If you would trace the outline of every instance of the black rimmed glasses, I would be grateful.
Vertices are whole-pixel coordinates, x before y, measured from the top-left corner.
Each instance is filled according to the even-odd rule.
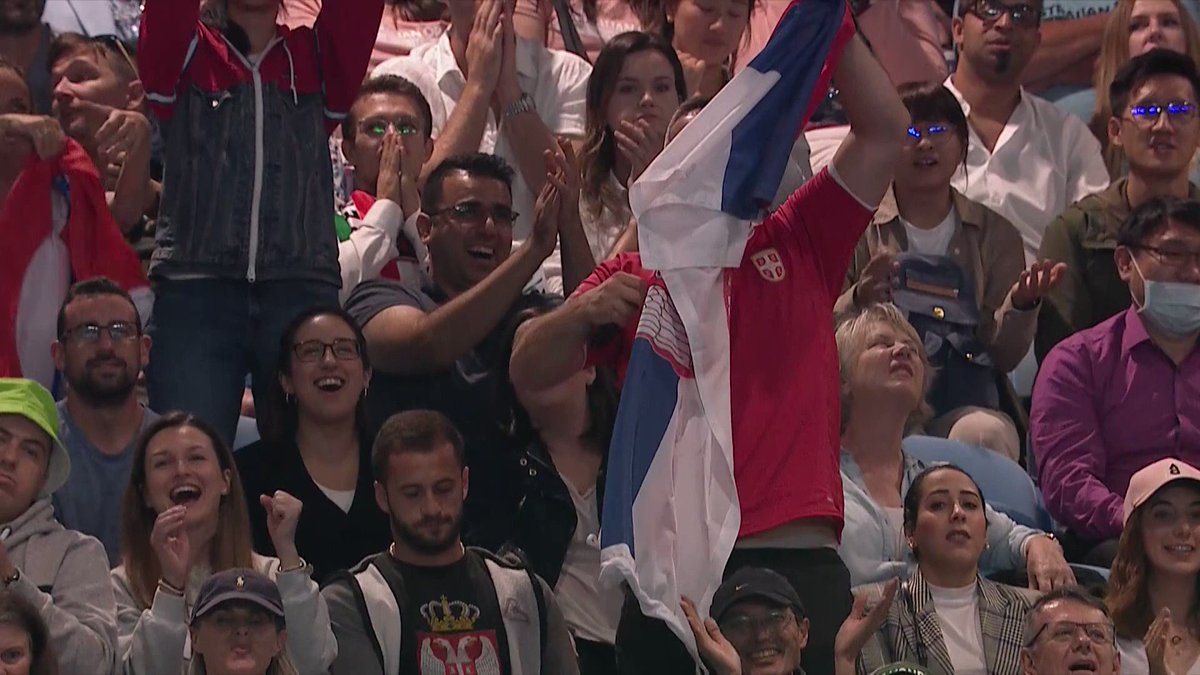
[[[314,363],[323,359],[327,351],[331,351],[335,359],[346,361],[360,359],[359,343],[351,338],[335,339],[331,344],[318,340],[310,340],[294,344],[292,348],[297,359],[303,363]]]
[[[490,217],[496,224],[510,227],[514,224],[519,214],[507,206],[500,204],[489,207],[477,201],[464,201],[447,208],[436,211],[430,214],[436,216],[447,216],[456,221],[471,224],[482,224]]]
[[[1144,129],[1152,128],[1161,118],[1165,114],[1170,122],[1174,125],[1185,125],[1197,120],[1197,110],[1195,104],[1185,101],[1177,101],[1164,104],[1152,103],[1134,105],[1129,108],[1130,119],[1138,126]]]
[[[1083,623],[1068,621],[1059,621],[1045,624],[1041,627],[1029,642],[1027,646],[1033,646],[1044,633],[1051,642],[1067,643],[1073,640],[1082,631],[1088,640],[1095,646],[1114,646],[1115,642],[1114,626],[1110,623]]]
[[[999,0],[978,0],[969,6],[968,11],[986,24],[994,23],[1006,14],[1010,17],[1012,24],[1024,28],[1036,28],[1040,23],[1041,15],[1037,7],[1030,4],[1007,5]]]
[[[106,325],[91,323],[83,324],[65,331],[60,336],[60,341],[70,341],[80,344],[94,344],[99,342],[103,333],[107,333],[110,340],[115,343],[131,340],[140,334],[140,327],[134,322],[116,321]]]

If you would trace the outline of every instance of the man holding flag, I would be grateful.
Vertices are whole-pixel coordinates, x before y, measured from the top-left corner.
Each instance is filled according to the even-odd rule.
[[[619,668],[626,673],[685,673],[696,647],[679,605],[686,595],[705,613],[722,576],[748,564],[773,569],[788,579],[811,612],[812,629],[803,662],[807,673],[833,673],[833,638],[852,605],[848,572],[836,553],[843,521],[842,490],[838,470],[839,384],[832,312],[852,251],[891,180],[909,117],[886,75],[855,31],[843,0],[793,0],[764,51],[718,95],[642,175],[629,194],[638,221],[642,263],[653,271],[633,343],[608,465],[601,543],[604,577],[624,580],[630,589],[617,638]],[[832,73],[852,128],[831,165],[798,190],[778,210],[755,224],[779,183],[791,142],[824,92]],[[766,649],[751,660],[769,668],[777,655]]]

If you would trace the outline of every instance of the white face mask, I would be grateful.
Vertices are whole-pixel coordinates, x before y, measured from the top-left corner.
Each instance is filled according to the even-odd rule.
[[[1134,268],[1143,279],[1144,287],[1144,301],[1138,308],[1139,314],[1150,319],[1156,327],[1174,337],[1184,337],[1200,332],[1200,285],[1191,283],[1154,281],[1147,279],[1131,255]]]

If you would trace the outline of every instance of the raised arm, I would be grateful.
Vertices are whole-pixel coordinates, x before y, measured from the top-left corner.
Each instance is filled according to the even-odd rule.
[[[621,329],[639,314],[647,287],[639,277],[625,272],[617,272],[592,288],[590,283],[595,274],[580,287],[588,289],[569,298],[562,306],[542,316],[529,320],[518,329],[510,362],[510,380],[520,396],[532,395],[558,385],[582,369],[588,362],[588,342],[598,329]]]
[[[879,203],[893,178],[895,166],[899,159],[910,116],[887,75],[859,36],[855,35],[845,47],[833,78],[840,88],[839,98],[850,124],[849,134],[837,150],[832,163],[839,178],[848,191],[871,209]]]
[[[190,53],[197,46],[192,42],[196,38],[199,18],[199,3],[194,0],[146,0],[141,19],[138,47],[138,63],[139,77],[144,87],[150,108],[161,121],[170,120],[176,101],[177,86]]]
[[[389,373],[412,374],[436,372],[446,368],[484,339],[504,317],[529,280],[553,250],[557,239],[557,197],[550,198],[548,187],[539,198],[531,237],[483,280],[442,306],[427,314],[413,307],[391,307],[378,313],[364,326],[373,365]]]
[[[325,111],[326,129],[330,134],[340,125],[356,96],[367,71],[383,11],[383,0],[324,0],[313,28],[316,34],[325,98]]]

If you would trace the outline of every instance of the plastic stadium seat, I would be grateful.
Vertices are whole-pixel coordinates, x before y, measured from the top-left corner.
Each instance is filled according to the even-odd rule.
[[[925,436],[911,436],[904,439],[903,446],[906,452],[928,464],[941,462],[954,464],[968,473],[979,486],[987,503],[994,509],[1007,515],[1019,524],[1049,532],[1054,530],[1052,519],[1044,506],[1040,494],[1027,473],[1021,466],[1009,459],[989,450],[945,439]]]

